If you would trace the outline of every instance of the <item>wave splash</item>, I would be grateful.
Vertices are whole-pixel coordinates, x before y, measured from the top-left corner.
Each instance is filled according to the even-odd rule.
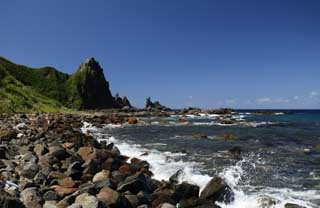
[[[218,174],[221,177],[226,181],[233,191],[235,195],[235,200],[229,204],[217,203],[223,208],[284,208],[286,203],[293,203],[308,208],[320,207],[311,202],[316,201],[320,201],[320,192],[316,190],[298,191],[286,188],[258,187],[250,186],[250,178],[247,173],[248,168],[254,169],[258,158],[254,155],[249,155],[236,163],[234,166],[230,166],[226,168]],[[138,158],[142,160],[149,161],[151,164],[151,170],[154,174],[154,178],[158,180],[167,180],[180,169],[184,172],[179,178],[180,182],[186,181],[192,184],[198,185],[202,190],[212,177],[206,174],[202,174],[203,168],[202,164],[190,161],[185,161],[178,159],[185,154],[183,153],[161,152],[154,149],[148,149],[136,144],[131,144],[104,133],[104,130],[111,128],[119,128],[122,126],[116,125],[110,125],[105,127],[105,129],[99,129],[88,123],[85,122],[81,130],[85,133],[89,132],[94,134],[99,142],[103,141],[112,142],[117,146],[122,154],[132,158]]]

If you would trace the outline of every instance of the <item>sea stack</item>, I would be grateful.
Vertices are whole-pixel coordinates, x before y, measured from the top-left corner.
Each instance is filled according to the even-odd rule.
[[[84,63],[81,64],[76,73],[72,75],[68,81],[67,85],[69,86],[69,90],[71,91],[69,99],[69,103],[72,103],[74,108],[79,109],[102,109],[111,108],[115,107],[115,103],[109,88],[109,84],[104,75],[103,70],[100,66],[98,62],[92,57],[87,59]]]

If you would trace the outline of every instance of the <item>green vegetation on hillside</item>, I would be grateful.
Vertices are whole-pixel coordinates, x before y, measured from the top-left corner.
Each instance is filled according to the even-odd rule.
[[[72,109],[78,110],[83,109],[97,109],[113,107],[113,98],[109,90],[109,86],[103,75],[103,71],[97,62],[92,58],[83,63],[75,74],[69,75],[61,72],[51,67],[45,67],[36,69],[21,65],[16,64],[4,58],[0,57],[0,113],[9,112],[51,112],[64,111]]]
[[[8,74],[4,68],[0,64],[0,113],[13,112],[35,112],[33,111],[41,112],[55,112],[68,110],[63,107],[60,103],[54,100],[44,96],[38,93],[30,87],[24,85],[9,74]]]

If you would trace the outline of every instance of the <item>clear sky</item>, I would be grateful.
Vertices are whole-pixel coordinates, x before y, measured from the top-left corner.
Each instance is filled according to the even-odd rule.
[[[99,61],[109,82],[113,94],[127,95],[134,105],[143,107],[147,95],[170,107],[198,106],[207,108],[224,106],[238,108],[320,108],[320,1],[316,0],[157,0],[12,0],[2,0],[0,16],[0,55],[18,63],[36,67],[49,65],[68,73],[73,73],[84,59],[92,55]]]

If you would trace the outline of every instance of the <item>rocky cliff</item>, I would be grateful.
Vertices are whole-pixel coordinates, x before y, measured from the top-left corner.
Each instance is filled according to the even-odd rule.
[[[74,74],[70,75],[63,73],[52,67],[34,68],[16,64],[4,58],[0,57],[0,112],[16,112],[39,111],[44,112],[59,111],[69,109],[79,110],[117,108],[129,105],[131,106],[129,101],[124,97],[121,101],[121,106],[117,105],[113,96],[109,88],[109,84],[104,75],[103,70],[97,61],[93,58],[88,58],[85,62],[80,65],[78,69]]]
[[[106,80],[102,69],[99,64],[95,59],[91,57],[81,64],[76,73],[73,74],[67,82],[67,87],[69,91],[68,104],[68,106],[78,109],[102,109],[111,108],[115,107],[114,99],[111,93],[109,88],[109,84]]]

